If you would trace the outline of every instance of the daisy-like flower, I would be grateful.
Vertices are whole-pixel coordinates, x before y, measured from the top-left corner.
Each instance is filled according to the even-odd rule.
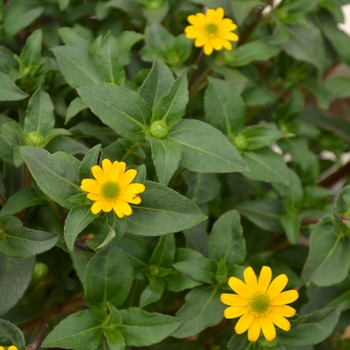
[[[8,346],[8,350],[18,350],[18,348],[16,346],[12,345],[9,347]],[[0,345],[0,350],[5,350],[5,348],[1,346]]]
[[[284,317],[290,317],[294,316],[296,312],[294,308],[286,305],[295,301],[299,296],[297,290],[282,291],[289,280],[285,274],[278,275],[271,283],[272,272],[269,266],[263,266],[258,281],[252,268],[249,267],[244,270],[244,277],[245,283],[236,277],[231,277],[228,282],[230,288],[238,294],[229,294],[225,293],[221,294],[221,301],[230,307],[225,309],[224,316],[229,319],[240,317],[235,327],[236,333],[241,334],[248,330],[248,341],[255,342],[259,338],[261,330],[268,341],[273,340],[276,336],[276,332],[275,325],[285,331],[290,331],[290,322]]]
[[[145,185],[138,183],[131,183],[138,172],[134,169],[130,169],[125,171],[127,163],[115,161],[113,163],[108,159],[104,159],[102,162],[102,168],[96,165],[91,168],[92,173],[95,179],[83,179],[80,188],[88,193],[87,198],[95,202],[91,208],[92,214],[98,214],[101,210],[105,212],[109,212],[113,209],[117,216],[121,218],[132,214],[132,209],[129,203],[134,204],[140,204],[141,198],[137,195],[145,191]]]
[[[194,43],[196,47],[200,47],[204,46],[204,52],[206,55],[210,55],[214,49],[219,51],[223,48],[230,50],[232,49],[232,45],[230,41],[238,41],[238,36],[234,33],[231,32],[237,28],[237,26],[230,18],[224,18],[224,11],[222,7],[215,9],[208,9],[205,15],[202,13],[198,13],[195,15],[190,15],[187,19],[191,25],[186,27],[185,30],[186,37],[190,39],[196,39]]]

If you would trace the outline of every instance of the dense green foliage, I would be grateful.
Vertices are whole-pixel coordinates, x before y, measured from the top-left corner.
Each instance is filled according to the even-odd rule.
[[[345,0],[284,0],[275,8],[266,0],[0,0],[0,346],[16,345],[18,350],[46,348],[86,350],[162,349],[191,350],[293,350],[345,350],[350,348],[348,326],[350,322],[350,199],[349,164],[344,156],[350,145],[350,37],[337,27],[343,20],[341,6],[350,2]],[[231,292],[226,282],[231,275],[241,278],[245,266],[252,266],[257,274],[265,264],[272,268],[274,276],[283,273],[289,277],[288,288],[297,288],[301,297],[291,306],[297,309],[290,332],[278,330],[276,339],[269,343],[262,337],[255,344],[233,331],[236,320],[224,320],[220,293]],[[91,168],[105,158],[126,162],[128,167],[137,169],[136,181],[146,185],[141,204],[133,206],[133,214],[120,219],[112,212],[93,215],[90,209],[92,203],[80,188],[81,179],[92,178]],[[206,7],[222,7],[238,26],[236,32],[240,38],[231,51],[222,50],[205,57],[184,34],[188,15],[205,11]]]

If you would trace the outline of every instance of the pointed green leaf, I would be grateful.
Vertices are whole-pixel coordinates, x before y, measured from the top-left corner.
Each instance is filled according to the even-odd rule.
[[[330,215],[327,215],[317,223],[310,236],[310,252],[302,274],[303,279],[307,282],[311,281],[318,286],[328,286],[336,284],[342,281],[348,275],[350,267],[350,262],[347,258],[350,252],[350,238],[342,235],[335,235],[333,223]]]
[[[159,267],[170,268],[174,261],[176,244],[175,246],[175,236],[171,233],[160,237],[157,246],[154,248],[153,253],[149,261],[149,265],[151,265]]]
[[[63,75],[68,84],[75,88],[102,83],[102,80],[99,73],[94,59],[88,49],[76,46],[59,46],[52,49],[55,55],[61,69]]]
[[[121,333],[118,331],[114,329],[112,330],[107,330],[109,331],[104,330],[104,336],[106,337],[109,350],[124,350],[126,347],[125,340]]]
[[[124,301],[127,297],[131,288],[133,280],[133,270],[128,260],[127,256],[115,243],[101,250],[90,260],[85,269],[84,279],[83,283],[85,292],[85,297],[91,307],[98,308],[107,308],[107,302],[117,307],[123,304]]]
[[[120,312],[122,316],[122,324],[117,326],[117,330],[124,336],[126,344],[129,346],[137,346],[135,347],[148,346],[158,343],[165,338],[172,334],[179,326],[181,322],[176,318],[166,315],[155,313],[148,313],[138,308],[130,308],[125,310],[121,310]]]
[[[41,63],[41,56],[42,38],[43,36],[42,29],[37,29],[29,36],[24,47],[23,48],[20,57],[20,67],[22,71],[26,69],[30,71],[33,74],[39,67]]]
[[[142,308],[161,299],[162,296],[166,285],[165,280],[160,278],[154,277],[152,277],[148,286],[144,289],[142,293],[141,293],[139,306]]]
[[[240,217],[238,211],[232,210],[234,211],[229,211],[222,215],[220,217],[214,224],[209,239],[209,258],[218,261],[223,260],[226,264],[226,266],[230,266],[234,264],[241,264],[244,262],[246,254],[246,245],[245,240],[243,237],[243,229],[240,222]]]
[[[281,216],[281,224],[283,227],[286,233],[288,240],[293,244],[297,244],[299,235],[301,222],[301,218],[293,214],[289,214],[291,215],[285,215]]]
[[[76,23],[73,28],[69,27],[61,27],[57,29],[58,34],[65,45],[75,47],[80,47],[84,49],[89,49],[94,40],[94,36],[92,32],[86,27]]]
[[[12,70],[17,70],[18,64],[14,57],[14,53],[9,49],[3,46],[0,46],[0,72],[9,75]]]
[[[237,134],[242,128],[244,124],[245,108],[244,102],[241,96],[232,89],[231,83],[217,78],[209,78],[209,85],[206,91],[204,100],[206,117],[209,123],[220,130],[226,135]]]
[[[156,138],[148,134],[146,138],[150,142],[152,151],[152,156],[156,171],[158,180],[161,183],[167,185],[173,175],[178,167],[181,159],[182,146],[178,141],[167,137],[162,139]]]
[[[117,41],[111,33],[109,32],[104,39],[99,50],[98,55],[98,64],[101,75],[103,82],[109,84],[122,86],[125,82],[125,74],[124,69],[119,62],[117,58],[118,50],[118,45]]]
[[[16,217],[12,216],[5,216],[0,218],[0,252],[10,257],[21,258],[28,258],[34,255],[41,253],[50,249],[56,244],[58,238],[56,234],[35,230],[26,228],[22,226],[22,222]]]
[[[77,89],[80,95],[95,115],[96,114],[102,122],[110,127],[119,134],[133,141],[138,142],[144,141],[145,126],[150,123],[151,115],[151,110],[145,101],[136,93],[123,87],[119,87],[100,85],[96,85]]]
[[[0,315],[4,314],[8,311],[21,299],[29,284],[32,278],[32,275],[35,262],[35,258],[34,257],[27,259],[11,258],[7,256],[0,253]],[[21,273],[17,272],[21,271]]]
[[[130,61],[131,57],[131,53],[130,53],[132,46],[144,38],[143,34],[132,31],[123,31],[118,35],[117,39],[118,43],[118,58],[120,62],[123,66],[127,65]]]
[[[289,182],[286,163],[280,155],[274,152],[270,149],[266,147],[255,151],[243,151],[242,156],[251,171],[249,172],[245,172],[244,176],[251,179],[260,181],[281,183],[287,185]]]
[[[18,213],[26,208],[45,203],[44,199],[38,196],[37,192],[32,188],[28,188],[21,190],[10,197],[3,206],[0,212],[0,216],[10,215]]]
[[[0,90],[0,101],[15,101],[25,99],[28,95],[23,91],[18,88],[15,83],[11,80],[9,76],[4,74],[0,71],[0,79],[1,83]]]
[[[103,340],[103,324],[108,316],[106,313],[100,310],[83,310],[69,316],[59,323],[48,335],[41,346],[45,348],[58,347],[67,349],[84,350],[96,350]]]
[[[98,144],[90,149],[86,154],[83,159],[80,166],[79,171],[79,177],[81,180],[89,178],[92,178],[92,174],[91,169],[94,166],[98,164],[98,161],[101,148],[101,144]]]
[[[43,149],[32,147],[21,147],[20,151],[22,156],[39,187],[46,195],[67,209],[74,207],[73,203],[68,201],[68,198],[82,191],[81,190],[78,185],[79,181],[78,175],[80,162],[74,157],[62,152],[58,152],[53,155]]]
[[[124,218],[127,222],[127,227],[126,232],[148,236],[154,236],[181,231],[191,227],[204,220],[205,216],[195,204],[180,194],[164,185],[155,182],[145,181],[146,190],[141,194],[142,202],[138,205],[133,207],[133,215]]]
[[[188,101],[188,90],[187,75],[183,72],[178,79],[172,85],[168,94],[160,99],[157,104],[153,112],[152,118],[152,122],[159,120],[164,120],[169,127],[176,125],[183,115]]]
[[[197,120],[186,119],[179,122],[169,133],[169,137],[176,139],[182,145],[183,153],[181,163],[183,166],[192,171],[203,172],[240,172],[248,170],[246,165],[235,148],[221,132],[208,124]]]
[[[172,336],[176,338],[185,338],[197,334],[207,327],[217,325],[222,320],[225,307],[225,305],[221,303],[220,298],[221,292],[219,288],[210,286],[201,286],[203,287],[198,287],[190,291],[186,296],[186,302],[176,315],[177,318],[183,321],[182,325],[180,327]]]
[[[91,205],[82,206],[76,207],[70,210],[65,221],[64,228],[64,235],[65,241],[69,250],[72,251],[74,247],[75,240],[81,231],[87,227],[97,216],[91,212]]]
[[[87,109],[88,107],[83,100],[79,97],[77,97],[70,103],[67,109],[65,123],[67,123],[75,116],[80,112],[83,110]]]
[[[156,105],[161,98],[168,94],[169,91],[175,80],[173,74],[167,65],[162,61],[156,58],[153,63],[152,68],[146,79],[144,81],[139,90],[139,93],[148,104],[151,108],[153,110]]]
[[[40,88],[39,87],[29,100],[29,104],[26,112],[23,131],[27,134],[32,131],[37,131],[45,137],[54,127],[55,122],[55,118],[53,112],[54,108],[49,95]]]

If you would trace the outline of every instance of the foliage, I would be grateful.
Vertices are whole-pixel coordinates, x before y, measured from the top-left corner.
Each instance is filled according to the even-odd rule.
[[[350,37],[337,27],[343,20],[341,6],[350,2],[345,0],[282,0],[276,7],[268,0],[0,0],[0,347],[14,345],[20,350],[46,348],[88,350],[158,349],[200,350],[240,350],[349,349],[350,267],[350,193],[348,153],[350,146],[349,98],[350,94]],[[275,340],[260,339],[253,343],[233,331],[237,320],[225,320],[220,294],[232,292],[227,284],[230,277],[241,278],[246,266],[252,266],[257,274],[263,266],[270,266],[274,276],[287,274],[289,289],[297,289],[301,298],[292,305],[297,311],[289,332],[278,329]],[[90,201],[80,187],[82,180],[92,178],[91,168],[105,159],[127,163],[127,169],[137,169],[136,182],[146,185],[139,204],[131,204],[133,214],[120,218],[112,211],[92,214]],[[222,7],[226,16],[237,24],[238,41],[206,55],[185,36],[187,17],[205,11],[208,7],[215,9]]]

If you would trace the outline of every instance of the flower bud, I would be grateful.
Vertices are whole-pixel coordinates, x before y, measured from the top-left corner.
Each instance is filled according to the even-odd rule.
[[[166,123],[162,120],[160,120],[152,123],[150,127],[150,132],[153,137],[161,139],[162,138],[166,137],[168,134],[168,127]]]

